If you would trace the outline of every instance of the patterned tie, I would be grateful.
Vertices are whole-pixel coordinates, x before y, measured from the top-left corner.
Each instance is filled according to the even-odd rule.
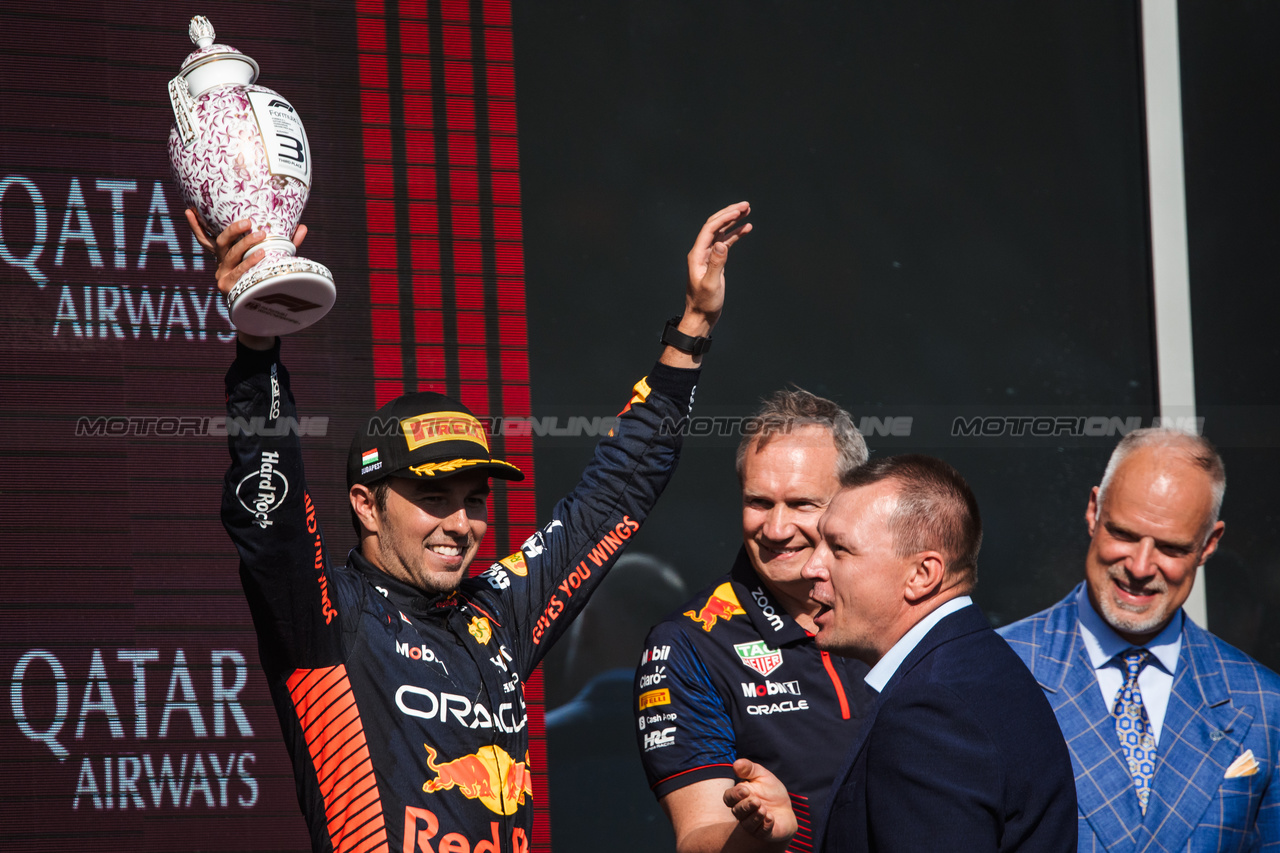
[[[1126,681],[1116,698],[1112,712],[1120,745],[1134,782],[1141,810],[1144,815],[1147,807],[1156,756],[1156,744],[1138,684],[1138,675],[1150,659],[1150,652],[1144,649],[1131,649],[1116,657],[1123,660],[1126,671]]]

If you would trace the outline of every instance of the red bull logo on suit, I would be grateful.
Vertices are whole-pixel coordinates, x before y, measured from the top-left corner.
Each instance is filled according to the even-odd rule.
[[[428,757],[428,767],[436,776],[423,784],[423,792],[432,793],[454,789],[469,799],[478,799],[490,810],[499,815],[511,815],[523,804],[525,796],[533,797],[532,778],[526,752],[525,761],[515,762],[502,748],[495,745],[483,745],[476,753],[437,763],[438,752],[429,745],[424,744]]]

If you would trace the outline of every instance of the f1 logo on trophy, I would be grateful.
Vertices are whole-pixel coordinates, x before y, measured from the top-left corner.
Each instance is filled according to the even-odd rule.
[[[254,84],[260,70],[256,62],[233,47],[214,43],[215,31],[205,16],[194,16],[189,27],[190,40],[197,45],[168,87],[175,119],[167,144],[172,170],[187,203],[216,234],[237,220],[248,218],[268,236],[260,245],[266,256],[239,279],[226,298],[232,324],[249,335],[272,336],[296,332],[323,318],[337,298],[330,270],[318,263],[298,256],[290,239],[307,203],[312,175],[310,151],[303,125],[294,107],[274,90]]]

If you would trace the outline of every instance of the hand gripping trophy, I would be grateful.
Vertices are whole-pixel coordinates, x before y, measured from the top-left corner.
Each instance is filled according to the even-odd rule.
[[[323,317],[333,305],[337,294],[330,271],[319,263],[296,256],[291,238],[308,198],[312,172],[309,146],[300,118],[287,100],[269,88],[254,85],[259,69],[255,61],[232,47],[214,43],[215,31],[206,17],[195,16],[188,27],[191,40],[199,47],[187,57],[178,76],[168,83],[175,121],[167,142],[172,171],[188,205],[198,211],[206,227],[217,233],[237,220],[247,218],[268,235],[261,246],[266,256],[239,279],[226,298],[232,324],[248,334],[263,336],[286,334],[305,328]]]

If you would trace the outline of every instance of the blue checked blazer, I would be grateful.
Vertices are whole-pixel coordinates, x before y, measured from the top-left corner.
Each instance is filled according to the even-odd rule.
[[[1104,703],[1077,625],[1077,588],[1054,607],[999,630],[1031,671],[1049,699],[1069,749],[1075,776],[1079,814],[1079,850],[1136,853],[1219,853],[1223,851],[1280,851],[1280,782],[1277,759],[1280,748],[1280,676],[1185,618],[1180,653],[1158,747],[1156,768],[1146,816],[1140,812],[1133,782],[1121,752],[1109,708]],[[1227,767],[1249,749],[1260,767],[1255,775],[1224,779]]]

